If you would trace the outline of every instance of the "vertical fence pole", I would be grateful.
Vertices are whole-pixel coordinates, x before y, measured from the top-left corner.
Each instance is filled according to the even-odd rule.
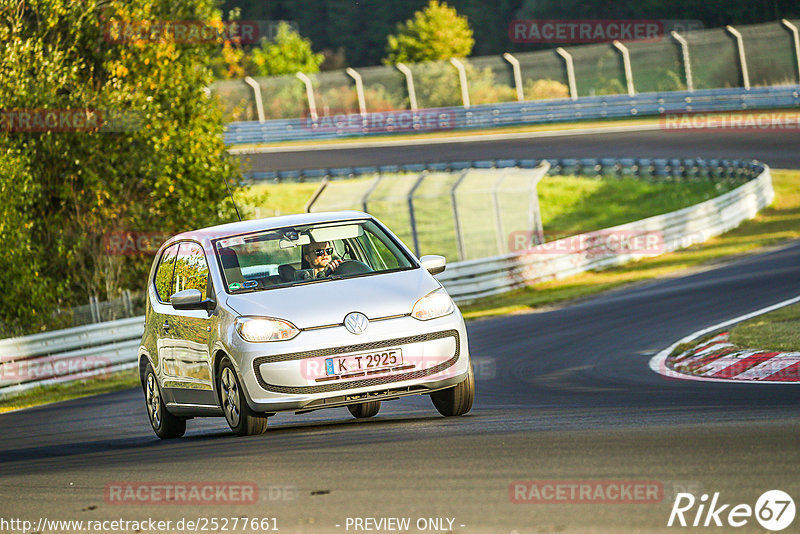
[[[420,186],[426,175],[426,171],[423,171],[418,178],[408,193],[407,200],[409,212],[411,230],[413,239],[414,251],[418,258],[420,255],[420,251],[418,234],[413,201],[413,197],[418,187]]]
[[[571,55],[564,48],[558,47],[556,51],[565,61],[567,73],[570,96],[572,100],[577,100],[578,96],[573,60]]]
[[[538,196],[538,184],[548,172],[550,165],[547,161],[543,161],[534,169],[541,172],[535,172],[531,180],[531,185],[529,201],[529,229],[531,233],[532,242],[535,234],[536,242],[531,245],[544,243],[543,226],[539,201]]]
[[[687,41],[675,31],[671,31],[671,36],[680,44],[682,53],[682,58],[684,65],[685,77],[688,92],[694,92],[690,55]]]
[[[623,61],[623,64],[627,87],[628,96],[633,97],[635,94],[634,84],[629,52],[628,48],[619,41],[615,39],[612,43],[614,47],[618,49],[621,53]]]
[[[786,27],[792,32],[793,36],[793,41],[796,63],[797,61],[797,66],[798,82],[800,82],[800,37],[797,26],[792,23],[786,19],[782,19],[782,24]]]
[[[382,178],[382,175],[379,174],[373,182],[368,188],[364,195],[363,195],[361,199],[362,209],[364,212],[368,212],[368,201],[369,197],[374,191],[376,189]]]
[[[304,207],[304,211],[307,213],[310,213],[313,206],[321,195],[327,185],[329,180],[325,176],[320,184],[313,194]]]
[[[450,58],[450,62],[457,70],[459,75],[461,90],[463,106],[466,110],[470,108],[470,100],[468,88],[468,83],[466,74],[466,70],[464,64],[459,60],[455,58]]]
[[[738,53],[741,70],[742,71],[743,85],[746,90],[750,90],[750,83],[742,34],[731,25],[726,26],[726,30],[734,36],[737,42]]]
[[[507,52],[503,54],[503,58],[507,61],[512,65],[514,80],[517,96],[517,100],[521,102],[524,101],[524,92],[522,82],[520,64],[518,60],[511,54]]]
[[[251,77],[248,76],[243,79],[253,90],[256,104],[257,114],[259,122],[264,122],[265,118],[262,97],[259,84]]]
[[[301,72],[297,72],[295,76],[305,84],[309,109],[309,114],[312,120],[316,121],[318,117],[313,90],[312,80],[305,74]]]
[[[357,97],[359,106],[359,111],[363,118],[367,113],[366,109],[364,92],[363,83],[362,79],[360,75],[355,69],[349,67],[346,69],[346,73],[355,80],[356,86]]]
[[[450,190],[451,203],[454,220],[454,225],[456,236],[457,246],[459,257],[459,261],[466,261],[466,254],[462,228],[459,217],[456,190],[469,173],[470,169],[464,169],[461,174],[453,185]]]
[[[495,183],[492,189],[493,211],[494,211],[495,221],[496,239],[498,251],[498,255],[505,255],[505,249],[504,245],[505,239],[503,238],[504,232],[502,220],[501,210],[498,193],[503,181],[507,178],[508,172],[501,172],[500,176]]]
[[[406,79],[407,86],[410,105],[410,109],[415,112],[418,108],[412,71],[403,63],[397,63],[396,68],[401,71],[404,75]]]

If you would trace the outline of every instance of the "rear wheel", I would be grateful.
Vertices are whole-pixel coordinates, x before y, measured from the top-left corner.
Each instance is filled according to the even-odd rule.
[[[468,375],[466,380],[451,388],[435,392],[430,395],[435,408],[444,416],[458,416],[463,415],[470,411],[474,398],[474,376],[471,364],[470,365]]]
[[[247,403],[244,392],[240,385],[236,372],[229,359],[225,357],[221,362],[217,380],[217,384],[220,398],[220,404],[231,430],[236,434],[242,436],[262,434],[267,430],[268,417],[263,414],[253,412]]]
[[[177,438],[183,436],[186,430],[186,419],[174,415],[166,410],[156,377],[151,365],[148,362],[145,372],[145,384],[144,386],[146,407],[151,425],[157,436],[163,439]]]
[[[380,401],[372,401],[358,404],[348,405],[348,409],[353,416],[359,419],[372,417],[376,415],[379,411],[381,403]]]

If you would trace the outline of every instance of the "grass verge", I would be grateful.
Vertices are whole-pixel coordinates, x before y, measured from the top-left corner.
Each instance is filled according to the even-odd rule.
[[[75,383],[51,385],[32,389],[0,400],[0,413],[18,409],[94,395],[127,389],[139,386],[139,377],[136,369],[132,369],[109,374],[111,375],[101,378],[83,380]]]
[[[738,324],[730,332],[730,341],[739,347],[767,350],[793,352],[800,351],[800,304],[794,304],[754,318]]]
[[[531,311],[540,307],[588,296],[604,291],[633,283],[676,274],[685,269],[707,266],[773,245],[800,238],[800,171],[772,170],[776,198],[771,206],[761,211],[754,219],[746,221],[734,230],[703,243],[681,250],[602,271],[592,271],[561,280],[548,281],[461,307],[466,319],[470,319]]]

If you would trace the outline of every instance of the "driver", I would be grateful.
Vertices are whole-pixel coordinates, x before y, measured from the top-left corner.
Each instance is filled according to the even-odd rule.
[[[325,276],[326,267],[332,273],[342,262],[342,260],[336,259],[332,259],[333,249],[328,242],[312,242],[303,246],[303,257],[309,268],[313,269],[313,277],[316,278]]]

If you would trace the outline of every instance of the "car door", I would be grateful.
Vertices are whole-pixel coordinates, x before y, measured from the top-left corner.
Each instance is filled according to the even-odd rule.
[[[211,316],[207,310],[176,310],[170,306],[171,312],[168,319],[171,342],[170,368],[172,392],[175,402],[182,404],[205,405],[216,405],[212,382],[211,361],[209,347],[209,335],[212,322]],[[176,257],[172,288],[173,293],[189,289],[198,289],[204,296],[208,294],[208,266],[202,246],[195,242],[185,241],[180,243]]]
[[[155,333],[155,340],[156,356],[153,361],[156,373],[162,379],[162,387],[169,388],[169,381],[175,372],[171,369],[172,361],[172,341],[169,329],[169,321],[173,310],[169,303],[170,297],[173,293],[173,279],[175,264],[177,257],[178,246],[177,242],[164,250],[158,264],[153,281],[156,295],[152,302],[151,312],[148,317],[148,329]],[[171,401],[171,397],[167,396],[166,401]]]

